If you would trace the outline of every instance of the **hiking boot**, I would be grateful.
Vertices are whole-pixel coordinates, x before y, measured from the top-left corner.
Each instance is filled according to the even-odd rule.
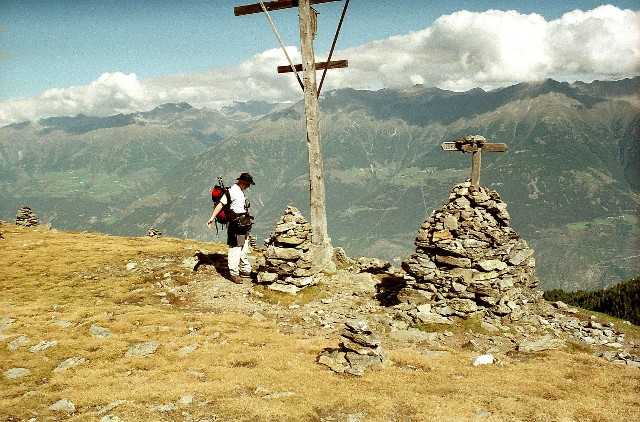
[[[240,273],[240,277],[245,278],[251,278],[251,273],[249,272],[246,273],[242,272]]]
[[[237,284],[243,284],[244,280],[241,276],[237,275],[233,276],[233,275],[229,277],[230,281]]]

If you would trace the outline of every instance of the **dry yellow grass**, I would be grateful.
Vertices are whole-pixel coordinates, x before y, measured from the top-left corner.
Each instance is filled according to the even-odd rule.
[[[393,365],[360,378],[335,374],[315,362],[323,348],[337,346],[337,338],[297,336],[280,332],[277,320],[260,321],[244,314],[207,310],[196,303],[168,299],[161,283],[168,274],[180,283],[190,283],[194,273],[179,264],[198,248],[224,252],[223,246],[176,239],[121,238],[91,233],[69,233],[0,225],[5,238],[0,241],[0,319],[10,318],[14,321],[0,332],[0,420],[75,421],[98,421],[111,414],[125,421],[596,421],[638,421],[640,405],[640,372],[578,351],[534,354],[517,359],[501,355],[504,365],[472,367],[473,353],[455,350],[437,357],[426,355],[416,348],[388,349]],[[132,343],[156,341],[161,345],[153,355],[127,358],[126,353]],[[75,413],[49,409],[52,404],[64,398],[76,404]],[[60,363],[71,357],[85,358],[86,362],[62,371],[53,371]],[[27,368],[31,374],[20,379],[3,376],[11,368]],[[109,329],[113,335],[103,339],[88,332],[93,324]],[[29,350],[41,341],[58,341],[55,345],[39,352]],[[9,345],[22,335],[31,341],[11,351]],[[210,284],[229,283],[212,272]],[[137,271],[126,270],[127,263],[137,262]]]

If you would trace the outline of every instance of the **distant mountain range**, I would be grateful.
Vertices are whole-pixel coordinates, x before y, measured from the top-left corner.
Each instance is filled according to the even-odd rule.
[[[470,177],[470,155],[441,150],[440,143],[476,134],[509,145],[505,153],[483,153],[481,184],[497,191],[508,204],[512,227],[534,248],[539,276],[543,288],[599,289],[637,276],[640,272],[640,229],[638,209],[640,201],[640,77],[618,81],[568,84],[552,80],[520,84],[489,92],[478,89],[460,93],[418,86],[405,90],[360,91],[348,89],[327,92],[320,101],[329,230],[333,245],[343,247],[349,256],[380,257],[397,265],[411,254],[417,229],[429,214],[446,202],[452,186]],[[221,110],[196,109],[187,104],[166,104],[148,112],[102,117],[88,116],[58,117],[0,127],[0,219],[12,221],[21,205],[31,205],[41,221],[62,229],[99,231],[113,234],[143,236],[151,226],[170,236],[224,241],[224,233],[216,235],[204,226],[211,210],[210,188],[219,174],[230,185],[243,170],[251,173],[258,183],[247,192],[257,219],[254,231],[259,240],[265,239],[288,204],[296,205],[309,218],[308,164],[303,102],[291,105],[241,102]]]

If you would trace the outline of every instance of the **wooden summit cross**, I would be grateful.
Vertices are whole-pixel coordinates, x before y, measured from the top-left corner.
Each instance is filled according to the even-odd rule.
[[[472,135],[461,139],[449,142],[443,142],[441,145],[442,149],[446,151],[460,151],[464,153],[472,152],[472,160],[471,183],[472,187],[478,188],[480,179],[481,155],[482,152],[503,152],[507,150],[507,145],[504,143],[488,143],[484,137],[477,135]]]
[[[312,233],[312,241],[311,250],[314,270],[319,271],[330,269],[334,266],[332,259],[333,251],[327,229],[327,225],[322,150],[320,140],[319,109],[318,98],[327,69],[344,67],[348,65],[346,60],[336,61],[331,61],[332,54],[349,1],[346,0],[344,8],[327,61],[316,64],[313,43],[317,27],[317,12],[311,8],[311,4],[331,2],[338,0],[278,0],[265,2],[261,0],[257,4],[234,7],[234,15],[239,16],[263,12],[267,17],[285,55],[289,61],[289,66],[278,66],[278,73],[293,71],[304,93],[307,139],[309,156],[310,206]],[[287,9],[297,7],[299,11],[299,17],[302,63],[294,65],[291,61],[268,12],[272,10]],[[316,73],[317,69],[325,69],[318,88],[316,82]],[[303,73],[303,81],[298,74],[300,69]]]

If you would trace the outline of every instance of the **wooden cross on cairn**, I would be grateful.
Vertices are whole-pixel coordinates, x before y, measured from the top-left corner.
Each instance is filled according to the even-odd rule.
[[[507,150],[507,145],[504,143],[488,143],[483,136],[475,135],[471,135],[464,138],[449,142],[443,142],[441,145],[442,149],[446,151],[460,151],[464,153],[472,152],[472,160],[471,183],[472,187],[478,188],[479,186],[481,161],[481,152],[503,152]]]

